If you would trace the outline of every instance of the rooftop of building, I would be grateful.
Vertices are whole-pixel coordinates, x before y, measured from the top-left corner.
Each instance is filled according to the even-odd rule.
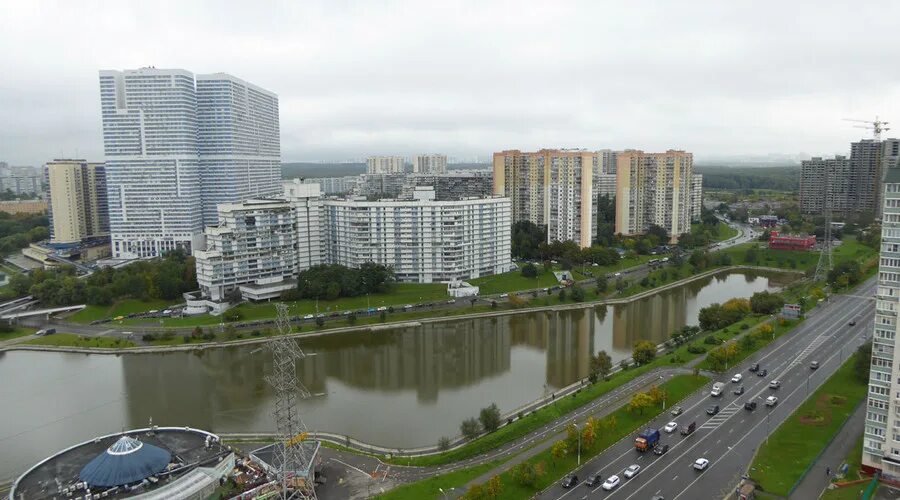
[[[109,457],[116,457],[115,453],[134,451],[138,446],[134,440],[141,444],[130,463],[113,465],[108,464],[94,464],[94,468],[104,467],[98,472],[108,474],[112,479],[134,477],[129,474],[140,474],[127,468],[158,460],[160,455],[153,449],[159,449],[169,454],[168,464],[163,471],[145,477],[128,486],[93,488],[91,493],[100,494],[106,490],[105,498],[126,498],[164,487],[183,477],[199,467],[212,467],[232,452],[221,444],[217,436],[200,430],[185,427],[175,428],[138,429],[99,437],[63,450],[42,461],[20,476],[10,492],[10,498],[44,499],[66,497],[63,492],[67,488],[77,488],[82,470],[97,457],[105,454]],[[84,494],[86,489],[82,488],[73,490]],[[132,439],[120,440],[124,435]],[[108,451],[113,447],[114,454]]]

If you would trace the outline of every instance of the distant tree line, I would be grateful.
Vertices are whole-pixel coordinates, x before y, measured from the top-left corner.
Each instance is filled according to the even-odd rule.
[[[298,277],[298,286],[295,292],[291,291],[281,297],[286,300],[313,299],[333,300],[342,297],[352,297],[367,294],[386,293],[390,291],[396,280],[392,267],[369,262],[362,265],[358,270],[335,264],[325,264],[314,266],[300,273]]]
[[[694,171],[703,175],[703,187],[714,189],[742,190],[765,189],[783,191],[795,191],[799,189],[800,167],[695,167]]]
[[[49,270],[37,269],[28,274],[17,274],[11,277],[10,284],[19,295],[30,294],[46,305],[61,306],[87,303],[93,305],[108,305],[117,299],[130,298],[145,300],[153,299],[172,300],[179,298],[182,293],[197,289],[196,271],[194,258],[179,250],[167,253],[163,258],[136,262],[121,268],[103,267],[84,279],[77,278],[74,269],[69,266]]]

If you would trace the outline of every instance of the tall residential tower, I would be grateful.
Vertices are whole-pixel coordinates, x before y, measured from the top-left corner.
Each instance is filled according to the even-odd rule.
[[[526,152],[511,150],[493,153],[493,172],[494,194],[510,198],[512,202],[512,222],[527,220],[537,225],[547,226],[548,242],[573,240],[584,248],[590,246],[596,226],[596,213],[594,209],[594,186],[593,175],[600,170],[601,156],[597,153],[585,150],[555,150],[545,149],[535,152]]]
[[[84,160],[58,159],[45,164],[45,178],[48,186],[50,214],[50,229],[51,243],[68,244],[76,244],[88,238],[109,235],[109,222],[107,206],[107,192],[105,171],[103,163],[89,163]]]
[[[669,150],[664,153],[647,153],[637,150],[626,150],[617,154],[617,162],[616,232],[625,235],[645,233],[652,224],[664,228],[673,241],[681,234],[689,232],[692,215],[692,194],[693,177],[692,154],[684,151]]]
[[[277,193],[281,173],[274,166],[280,159],[277,100],[274,95],[228,75],[216,74],[195,76],[187,70],[144,68],[135,70],[100,72],[101,105],[108,185],[112,255],[118,258],[149,258],[177,248],[190,252],[201,247],[205,207],[207,219],[214,217],[216,203],[236,203],[257,195]]]

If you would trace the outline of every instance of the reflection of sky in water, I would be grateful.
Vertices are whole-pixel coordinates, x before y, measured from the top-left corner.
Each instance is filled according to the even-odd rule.
[[[300,345],[310,355],[298,367],[299,377],[316,397],[302,402],[302,414],[310,429],[342,433],[385,446],[417,446],[435,443],[440,435],[457,435],[459,423],[494,401],[506,412],[587,375],[590,355],[604,349],[616,360],[629,356],[632,343],[643,338],[661,343],[673,329],[695,322],[700,307],[769,288],[769,279],[736,274],[725,277],[704,279],[627,305],[532,313],[477,320],[460,320],[375,333],[351,333],[304,340]],[[147,424],[150,417],[159,425],[191,425],[222,432],[263,431],[272,429],[269,390],[262,377],[269,369],[269,354],[251,347],[156,355],[109,356],[22,352],[0,353],[0,380],[11,381],[0,386],[0,397],[5,411],[0,412],[0,478],[12,475],[59,448],[102,434]]]

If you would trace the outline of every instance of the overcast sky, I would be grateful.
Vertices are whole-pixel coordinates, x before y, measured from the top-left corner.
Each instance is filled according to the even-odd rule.
[[[444,152],[453,157],[486,159],[495,150],[549,147],[687,149],[701,160],[720,156],[844,152],[849,141],[870,135],[841,118],[900,120],[900,2],[727,2],[488,2],[261,2],[57,2],[0,0],[0,160],[36,166],[56,156],[76,156],[102,160],[98,78],[99,69],[183,68],[196,73],[227,72],[275,92],[280,98],[283,161],[354,159],[373,154]]]

